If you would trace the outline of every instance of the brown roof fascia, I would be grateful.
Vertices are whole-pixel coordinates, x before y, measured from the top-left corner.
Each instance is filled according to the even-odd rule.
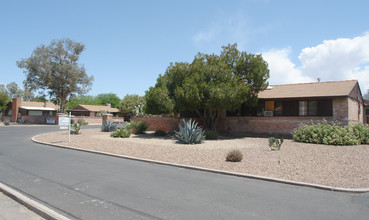
[[[299,101],[308,100],[324,100],[329,99],[342,98],[346,98],[350,96],[320,96],[318,97],[301,97],[285,98],[257,98],[260,100],[268,100],[285,101],[292,101],[301,100]]]

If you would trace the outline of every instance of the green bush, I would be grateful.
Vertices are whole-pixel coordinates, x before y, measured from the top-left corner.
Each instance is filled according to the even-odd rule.
[[[110,136],[116,138],[129,138],[131,134],[129,131],[123,128],[121,128],[111,133]]]
[[[136,122],[132,121],[126,126],[126,129],[130,131],[131,133],[136,134],[144,134],[148,127],[146,123],[143,121]]]
[[[183,118],[182,120],[178,127],[180,131],[175,131],[175,136],[181,143],[188,144],[200,144],[204,141],[205,137],[205,136],[204,132],[202,128],[198,126],[198,123],[197,123],[191,119],[186,122]]]
[[[109,120],[110,121],[106,121],[101,127],[101,131],[104,132],[111,132],[117,130],[117,125],[113,123],[113,122]]]
[[[352,125],[344,127],[337,123],[330,125],[325,119],[323,122],[316,124],[312,123],[308,124],[301,124],[298,128],[294,129],[292,133],[293,137],[293,140],[300,142],[309,143],[323,144],[330,145],[356,145],[362,142],[358,137],[364,137],[366,133],[364,131],[368,132],[368,127],[364,128],[359,125],[356,126]],[[363,131],[360,130],[363,129]]]
[[[219,136],[218,132],[211,130],[206,130],[205,132],[205,136],[207,140],[216,140],[220,137]]]
[[[355,123],[357,124],[350,125],[348,129],[352,130],[352,131],[357,138],[360,142],[362,144],[369,144],[369,125],[365,125],[361,123]]]
[[[162,130],[156,130],[154,134],[154,136],[166,136],[167,135],[166,131]]]
[[[243,155],[241,151],[239,150],[233,150],[229,152],[226,157],[226,161],[233,162],[238,162],[242,161],[243,157]]]
[[[75,122],[71,125],[71,129],[70,134],[74,134],[76,135],[80,134],[80,130],[82,126],[85,126],[89,124],[83,120],[77,120],[79,121]]]

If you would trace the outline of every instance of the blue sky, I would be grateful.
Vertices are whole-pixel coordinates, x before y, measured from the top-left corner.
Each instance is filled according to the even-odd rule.
[[[369,89],[369,1],[358,0],[344,1],[318,1],[228,0],[166,1],[162,0],[150,1],[87,1],[69,0],[63,1],[41,0],[7,1],[1,0],[0,7],[0,52],[0,84],[7,84],[14,81],[21,86],[25,76],[22,69],[16,67],[16,61],[30,56],[33,50],[41,44],[47,45],[54,39],[68,38],[85,44],[86,48],[80,58],[80,62],[95,79],[90,95],[113,92],[122,98],[127,94],[136,94],[143,95],[148,88],[154,85],[159,74],[163,74],[171,62],[191,61],[198,52],[219,54],[222,45],[237,43],[240,50],[250,53],[261,53],[269,64],[270,74],[270,84],[297,83],[316,81],[318,77],[323,81],[335,80],[358,79],[363,93]]]

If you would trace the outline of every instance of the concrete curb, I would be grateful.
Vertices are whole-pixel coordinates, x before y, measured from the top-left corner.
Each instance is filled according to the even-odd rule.
[[[99,151],[83,149],[79,148],[75,148],[63,145],[54,144],[45,142],[39,141],[35,139],[38,135],[35,136],[30,139],[36,143],[56,147],[69,149],[79,151],[92,153],[122,158],[138,161],[153,163],[163,165],[165,165],[182,168],[208,172],[219,174],[234,176],[252,179],[260,180],[292,185],[301,186],[331,191],[341,192],[358,193],[362,193],[369,192],[369,188],[343,188],[327,186],[323,185],[299,182],[281,179],[254,175],[225,171],[194,166],[179,164],[165,162],[161,161],[146,159],[116,154]]]
[[[70,220],[70,219],[45,206],[34,200],[26,196],[1,182],[0,183],[0,191],[14,200],[23,205],[45,219],[60,220]]]

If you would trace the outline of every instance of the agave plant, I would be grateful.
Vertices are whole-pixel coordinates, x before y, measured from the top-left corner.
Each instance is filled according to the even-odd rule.
[[[182,120],[178,127],[180,131],[175,131],[175,136],[181,143],[188,144],[200,144],[204,141],[205,137],[205,133],[203,129],[199,127],[197,122],[191,120],[185,121],[183,118]]]
[[[106,121],[101,127],[101,131],[104,132],[111,132],[117,130],[117,125],[113,123],[113,122],[109,120],[110,121]]]

